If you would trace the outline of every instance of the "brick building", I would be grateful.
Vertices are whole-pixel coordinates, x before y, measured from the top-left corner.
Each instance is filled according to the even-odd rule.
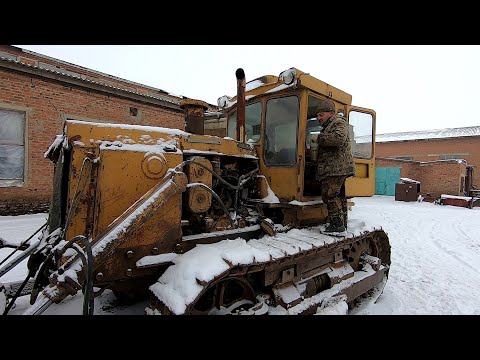
[[[12,46],[0,45],[0,215],[30,213],[48,210],[52,190],[53,164],[42,156],[58,134],[62,133],[62,124],[65,119],[70,119],[167,127],[184,130],[185,123],[183,110],[179,106],[183,97],[171,95],[165,91],[136,83]]]
[[[470,189],[478,189],[480,185],[478,171],[480,164],[480,126],[455,128],[435,130],[397,133],[383,134],[376,134],[376,167],[400,167],[401,177],[413,179],[421,182],[421,195],[428,193],[437,198],[442,194],[446,194],[462,196],[471,193]]]
[[[467,166],[465,160],[447,160],[423,162],[410,160],[405,160],[389,158],[383,158],[376,156],[376,167],[396,167],[400,168],[400,177],[405,178],[412,179],[420,182],[420,194],[426,197],[428,193],[434,198],[438,198],[443,194],[461,196],[465,196],[465,185],[467,174]]]

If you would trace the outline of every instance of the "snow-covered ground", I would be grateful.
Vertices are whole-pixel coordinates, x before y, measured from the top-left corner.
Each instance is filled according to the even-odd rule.
[[[480,315],[480,270],[477,265],[480,264],[480,207],[469,209],[460,207],[436,205],[431,203],[399,202],[388,196],[374,196],[370,198],[354,198],[355,205],[349,215],[353,223],[360,221],[376,226],[381,225],[389,236],[392,249],[392,262],[387,283],[383,293],[375,304],[371,303],[352,312],[353,314],[372,315]],[[0,216],[0,236],[12,243],[19,243],[26,239],[46,221],[46,213],[20,216]],[[144,314],[146,302],[127,307],[115,307],[115,298],[111,292],[107,291],[100,297],[95,299],[95,314],[110,315]],[[83,299],[81,294],[73,298],[68,298],[60,304],[50,306],[43,314],[82,314]],[[27,274],[25,262],[0,278],[0,282],[23,280]],[[14,308],[10,310],[9,315],[21,315],[29,306],[29,297],[18,298]],[[13,249],[0,249],[0,261],[9,255]]]

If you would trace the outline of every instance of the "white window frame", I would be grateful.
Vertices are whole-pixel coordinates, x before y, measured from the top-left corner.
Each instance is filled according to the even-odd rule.
[[[9,104],[0,103],[0,110],[5,111],[9,111],[19,113],[23,113],[24,117],[24,123],[23,146],[23,174],[22,178],[6,179],[0,179],[0,188],[11,187],[23,187],[25,184],[28,174],[27,175],[28,163],[28,116],[30,108],[16,106]],[[0,144],[8,144],[8,140],[4,141],[0,140]],[[1,121],[0,122],[0,126],[2,126]]]
[[[440,155],[439,156],[439,160],[453,160],[464,159],[464,155],[466,154],[442,154]]]

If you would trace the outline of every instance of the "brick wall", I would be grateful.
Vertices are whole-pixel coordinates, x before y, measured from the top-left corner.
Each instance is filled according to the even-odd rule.
[[[453,154],[459,154],[467,161],[467,165],[474,166],[473,185],[480,188],[480,137],[461,137],[453,139],[438,139],[392,142],[376,143],[376,157],[387,157],[410,156],[416,161],[422,161],[426,162],[438,160],[440,155]]]
[[[446,194],[460,196],[464,195],[462,188],[463,180],[466,175],[466,163],[451,160],[430,162],[420,162],[385,159],[376,157],[376,167],[400,167],[400,177],[409,178],[421,182],[420,192],[424,197],[428,192],[437,199],[442,194]]]
[[[42,156],[57,135],[62,132],[62,122],[66,116],[86,120],[156,126],[184,129],[184,119],[183,110],[176,111],[137,101],[100,93],[88,89],[13,71],[2,69],[0,71],[0,108],[18,110],[27,110],[27,151],[25,156],[27,160],[27,168],[25,174],[25,184],[21,187],[0,187],[0,215],[16,213],[23,213],[29,209],[42,209],[47,211],[52,189],[53,164]],[[138,108],[138,117],[133,118],[130,113],[130,107]]]

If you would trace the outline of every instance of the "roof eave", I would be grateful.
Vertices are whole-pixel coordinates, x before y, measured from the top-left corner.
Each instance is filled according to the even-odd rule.
[[[0,58],[0,68],[31,75],[60,82],[64,84],[72,85],[91,90],[141,102],[152,105],[170,109],[179,112],[183,112],[179,105],[160,99],[150,96],[140,94],[127,90],[103,84],[86,79],[77,78],[66,74],[56,73],[46,69],[42,69],[28,64],[21,63],[4,58]]]

